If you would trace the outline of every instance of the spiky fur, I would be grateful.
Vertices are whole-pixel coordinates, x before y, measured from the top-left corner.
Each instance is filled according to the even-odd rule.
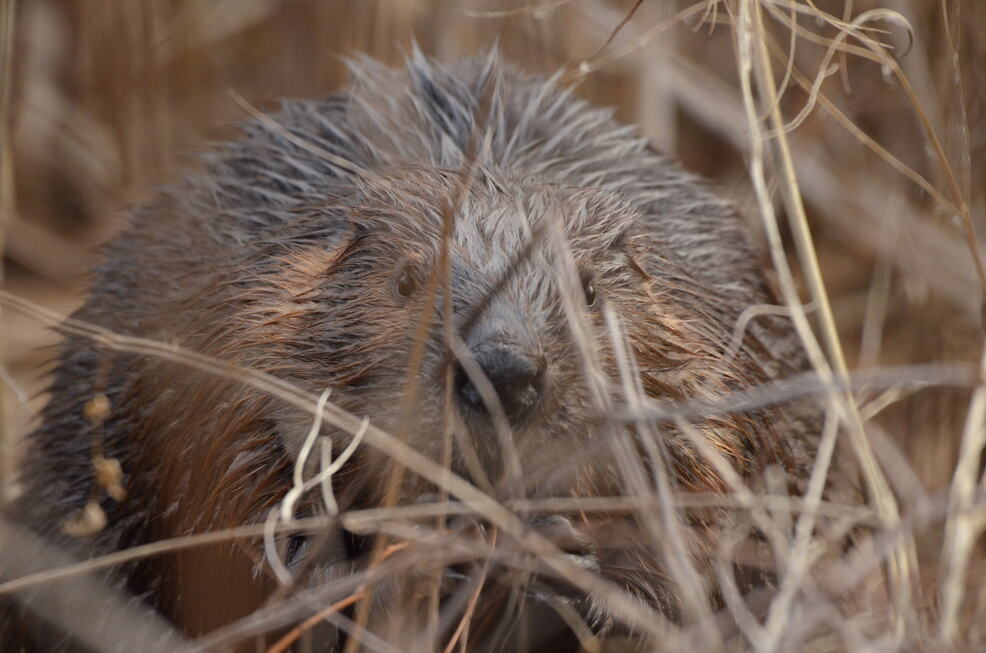
[[[601,297],[621,318],[645,395],[656,398],[712,397],[790,374],[804,366],[791,327],[775,317],[754,321],[737,356],[723,357],[734,325],[744,307],[773,301],[735,211],[701,181],[651,149],[639,134],[550,80],[525,76],[491,54],[449,65],[436,64],[415,51],[405,70],[394,71],[365,58],[351,63],[353,83],[327,100],[285,103],[274,121],[247,121],[242,139],[203,155],[204,166],[135,211],[128,229],[108,247],[88,300],[75,317],[124,333],[174,342],[274,374],[316,393],[333,387],[333,401],[396,432],[402,428],[401,399],[423,293],[403,302],[392,294],[395,264],[407,265],[423,288],[441,257],[444,219],[452,206],[456,224],[450,251],[454,322],[487,299],[489,305],[465,343],[490,328],[506,329],[552,360],[553,389],[537,417],[516,430],[516,445],[530,484],[510,492],[532,496],[620,494],[625,483],[599,441],[612,427],[594,411],[582,361],[560,300],[557,273],[565,254],[546,245],[517,261],[532,233],[557,218],[576,267],[592,271]],[[255,391],[133,356],[105,352],[78,338],[65,340],[41,427],[30,436],[17,517],[82,556],[98,555],[161,538],[262,520],[289,487],[291,460],[309,420]],[[260,554],[230,545],[130,565],[114,577],[192,634],[203,632],[259,606],[270,581],[252,577]],[[797,477],[813,451],[813,419],[791,408],[709,418],[696,426],[749,478],[776,462]],[[408,436],[419,450],[440,461],[444,408],[440,400],[447,354],[441,335],[445,309],[439,292],[418,381],[425,389]],[[83,542],[61,535],[60,525],[93,495],[90,452],[94,438],[123,465],[130,499],[101,501],[110,520],[105,531]],[[657,558],[624,547],[608,575],[672,614],[678,607]],[[675,428],[661,427],[678,485],[682,490],[722,490],[721,480]],[[379,502],[387,463],[366,449],[336,480],[350,506]],[[459,420],[455,428],[470,433],[479,458],[494,480],[503,467],[498,441]],[[110,399],[111,415],[97,432],[81,415],[84,403],[101,391]],[[248,596],[235,602],[214,593],[216,569],[239,578]],[[618,362],[606,337],[599,336],[598,356],[614,387],[619,386]],[[541,472],[579,449],[591,453],[560,479]],[[408,479],[401,499],[408,502],[431,489],[419,479]],[[602,315],[589,311],[589,321],[602,334]],[[496,279],[514,276],[489,300]],[[456,456],[456,470],[469,476],[468,465]]]

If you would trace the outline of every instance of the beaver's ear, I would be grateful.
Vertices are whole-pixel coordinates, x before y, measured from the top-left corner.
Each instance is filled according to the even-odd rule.
[[[370,233],[369,229],[362,225],[351,225],[347,230],[339,234],[333,239],[333,243],[329,248],[335,257],[335,265],[343,261],[356,251]]]
[[[278,243],[268,256],[268,260],[273,262],[263,280],[263,285],[275,293],[286,293],[290,297],[300,297],[317,289],[355,249],[358,245],[357,229],[347,228],[330,235],[307,234],[304,238],[296,238]],[[273,305],[279,303],[272,300]]]

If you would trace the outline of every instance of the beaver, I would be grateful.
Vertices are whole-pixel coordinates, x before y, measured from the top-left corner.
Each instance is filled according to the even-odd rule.
[[[203,165],[134,210],[126,230],[108,245],[85,304],[73,317],[120,333],[166,342],[276,377],[368,420],[503,502],[657,495],[662,482],[676,493],[728,491],[728,484],[691,438],[701,436],[750,483],[779,468],[796,484],[812,456],[818,424],[810,410],[788,405],[695,417],[690,423],[634,420],[632,411],[655,401],[710,400],[798,373],[806,366],[797,337],[787,320],[766,315],[749,322],[738,347],[729,347],[743,310],[775,301],[741,217],[707,183],[654,150],[636,130],[578,98],[558,81],[519,72],[496,52],[444,65],[415,51],[401,71],[364,59],[352,62],[349,88],[323,100],[285,102],[277,113],[244,122],[242,138],[201,154]],[[92,557],[163,539],[266,521],[289,491],[313,417],[232,375],[220,377],[140,354],[110,350],[78,335],[67,335],[61,348],[40,427],[28,436],[21,477],[25,495],[8,514],[74,555]],[[336,524],[320,535],[295,534],[277,541],[293,580],[284,586],[260,540],[225,542],[127,562],[107,574],[107,581],[141,600],[190,638],[209,633],[303,588],[331,585],[384,560],[379,541]],[[511,540],[473,518],[447,519],[440,527],[492,549],[481,577],[477,559],[441,562],[438,585],[482,587],[467,645],[477,650],[578,649],[578,643],[552,598],[563,597],[592,633],[641,637],[640,628],[614,618],[597,596],[516,562],[524,556],[495,552]],[[656,544],[644,522],[661,512],[650,507],[604,518],[575,508],[522,515],[525,524],[557,545],[567,558],[673,622],[685,620],[686,607],[668,550]],[[364,442],[329,481],[338,511],[446,500],[437,487]],[[400,649],[407,645],[395,624],[415,625],[413,569],[397,566],[361,616],[358,604],[338,614],[349,626],[320,628],[308,642],[318,650],[342,650],[354,620]],[[6,628],[24,650],[86,650],[72,635],[9,608]],[[444,644],[469,603],[442,589],[431,641]],[[680,521],[697,534],[688,555],[711,551],[724,514],[713,510]],[[122,491],[111,497],[98,481],[93,452],[119,465]],[[93,501],[102,509],[106,525],[82,536],[66,525]],[[298,501],[295,516],[318,515],[330,508],[313,492]],[[323,424],[336,459],[353,440]],[[92,399],[105,400],[105,415],[93,420]]]

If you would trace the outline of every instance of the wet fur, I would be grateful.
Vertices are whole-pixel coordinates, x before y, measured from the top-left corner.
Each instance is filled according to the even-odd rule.
[[[273,118],[296,138],[334,156],[328,158],[290,141],[262,121],[246,122],[242,139],[203,155],[204,167],[135,211],[128,229],[108,247],[88,300],[75,317],[123,333],[172,342],[276,375],[315,393],[331,386],[333,402],[396,433],[415,326],[428,298],[422,290],[404,302],[393,293],[395,267],[407,263],[423,289],[441,256],[443,220],[448,206],[458,206],[451,255],[454,319],[460,323],[512,266],[521,266],[493,299],[467,340],[499,319],[550,360],[552,384],[538,415],[517,429],[515,442],[531,482],[523,495],[619,495],[627,490],[616,468],[590,455],[566,474],[541,474],[562,456],[581,450],[606,453],[600,437],[614,427],[595,411],[559,296],[557,254],[539,246],[528,260],[516,261],[532,230],[559,218],[576,265],[594,275],[601,302],[618,311],[646,396],[662,399],[714,397],[800,371],[804,364],[789,324],[772,316],[753,320],[738,356],[723,357],[738,316],[748,305],[773,302],[740,220],[703,182],[652,150],[638,134],[549,80],[525,76],[493,54],[447,66],[414,54],[405,70],[393,71],[368,60],[353,62],[350,88],[323,101],[287,102]],[[26,492],[14,515],[81,556],[98,555],[166,537],[261,521],[290,487],[291,460],[310,419],[232,381],[220,383],[176,366],[96,349],[87,341],[70,337],[63,344],[41,427],[30,436],[22,478]],[[273,586],[253,545],[223,545],[133,563],[113,577],[193,635],[204,632],[256,609]],[[797,479],[814,451],[814,418],[791,408],[709,418],[695,426],[747,477],[754,478],[769,464],[779,464]],[[92,439],[123,464],[129,498],[122,503],[101,499],[110,521],[105,531],[83,542],[61,534],[60,526],[93,495]],[[658,557],[629,545],[601,554],[605,573],[672,615],[677,608]],[[675,428],[661,427],[677,485],[684,491],[720,491],[724,484]],[[366,449],[335,481],[350,507],[379,504],[388,465]],[[410,442],[436,461],[442,458],[443,393],[429,389],[416,407]],[[445,307],[439,293],[418,381],[423,388],[441,388],[449,355],[440,338]],[[473,445],[495,481],[502,466],[500,447],[489,433],[473,430]],[[98,432],[81,416],[84,403],[101,391],[110,398],[111,416]],[[596,353],[616,388],[619,370],[608,338],[600,336]],[[213,573],[240,579],[239,602],[215,594]],[[410,502],[433,488],[409,477],[400,500]],[[603,325],[599,307],[588,315],[600,335]],[[455,456],[456,471],[469,475],[460,454]]]

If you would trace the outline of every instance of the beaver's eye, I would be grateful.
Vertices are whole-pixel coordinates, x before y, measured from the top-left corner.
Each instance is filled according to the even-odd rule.
[[[596,301],[596,291],[592,275],[588,274],[583,274],[581,279],[582,283],[582,286],[587,306],[592,307]]]
[[[398,295],[403,298],[409,298],[413,293],[417,286],[416,281],[410,271],[409,267],[405,267],[397,279],[395,288]]]

